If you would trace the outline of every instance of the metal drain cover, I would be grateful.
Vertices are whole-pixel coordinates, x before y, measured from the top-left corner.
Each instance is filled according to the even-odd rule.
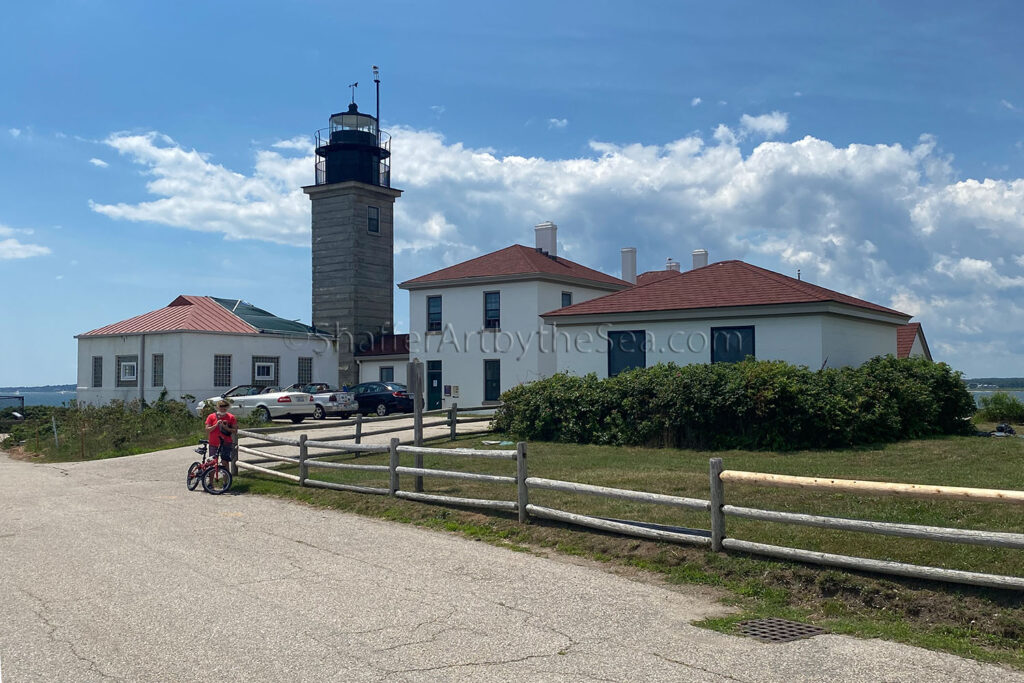
[[[814,636],[824,634],[824,630],[816,626],[775,618],[766,618],[740,622],[739,629],[742,634],[760,641],[774,643],[789,642]]]

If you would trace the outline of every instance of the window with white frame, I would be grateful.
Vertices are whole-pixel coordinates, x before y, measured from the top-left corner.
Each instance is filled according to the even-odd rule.
[[[279,385],[279,371],[280,357],[260,356],[252,356],[252,384],[257,385],[264,386]]]
[[[138,378],[137,374],[138,366],[138,355],[127,355],[125,356],[116,356],[115,369],[116,367],[115,382],[115,387],[134,387],[138,385]]]
[[[228,387],[232,386],[231,360],[231,355],[214,355],[214,387]]]
[[[312,369],[313,361],[312,357],[298,357],[297,382],[303,384],[308,384],[312,383]]]
[[[164,383],[164,358],[163,354],[152,354],[152,370],[151,375],[152,379],[151,384],[152,387],[162,387]]]

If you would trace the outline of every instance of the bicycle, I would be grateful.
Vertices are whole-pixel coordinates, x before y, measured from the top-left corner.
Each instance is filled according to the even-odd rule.
[[[187,488],[191,491],[201,482],[205,491],[215,495],[222,494],[230,488],[232,481],[232,476],[229,470],[220,464],[216,455],[208,454],[209,441],[201,438],[195,452],[202,457],[202,461],[193,462],[189,467],[186,479]]]

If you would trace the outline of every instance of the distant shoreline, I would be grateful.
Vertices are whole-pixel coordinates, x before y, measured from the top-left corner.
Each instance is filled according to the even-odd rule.
[[[62,385],[23,386],[0,387],[0,394],[17,392],[26,393],[48,392],[77,391],[77,384],[64,384]]]

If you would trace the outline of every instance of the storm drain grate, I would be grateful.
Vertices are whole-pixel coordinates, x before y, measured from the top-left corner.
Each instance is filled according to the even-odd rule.
[[[766,618],[741,622],[739,628],[742,634],[760,641],[774,643],[789,642],[826,633],[823,629],[811,625],[775,618]]]

